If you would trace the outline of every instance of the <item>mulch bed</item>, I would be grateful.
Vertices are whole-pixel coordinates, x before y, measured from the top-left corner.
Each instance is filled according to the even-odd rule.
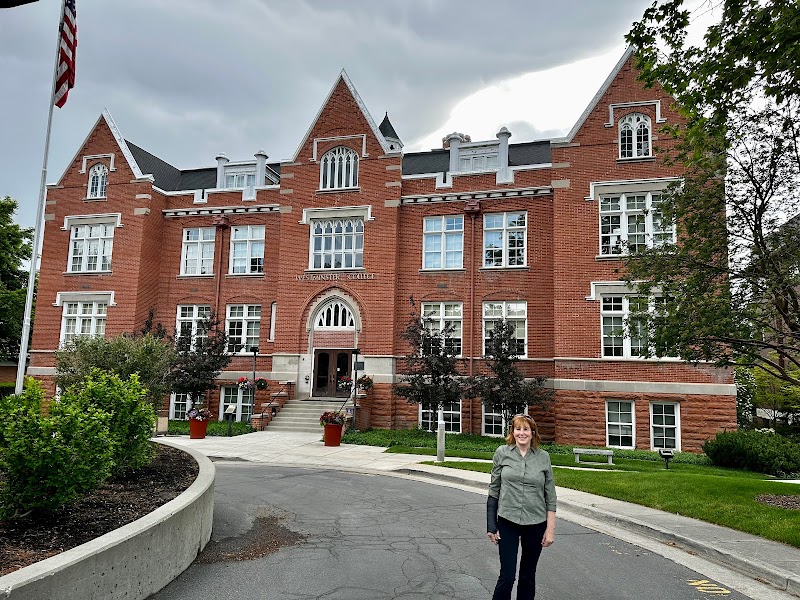
[[[125,477],[110,479],[90,495],[57,511],[35,511],[22,518],[5,520],[0,520],[0,576],[80,545],[142,517],[176,497],[193,483],[198,473],[198,465],[189,455],[177,449],[158,444],[156,458],[151,464]]]
[[[781,508],[791,510],[800,510],[800,495],[786,495],[764,494],[756,496],[756,501],[773,507]]]

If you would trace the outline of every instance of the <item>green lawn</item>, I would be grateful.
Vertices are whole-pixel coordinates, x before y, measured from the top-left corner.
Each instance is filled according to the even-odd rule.
[[[761,494],[800,495],[800,485],[769,481],[770,477],[762,474],[710,466],[706,456],[680,452],[667,471],[656,452],[615,450],[613,467],[599,461],[588,465],[592,470],[553,469],[556,485],[638,504],[706,521],[800,547],[800,511],[771,507],[758,502],[754,499]],[[369,432],[347,433],[343,442],[387,446],[389,452],[415,453],[435,456],[435,435],[424,432]],[[447,436],[446,456],[481,459],[491,459],[493,450],[503,441],[497,438],[482,438],[478,436]],[[554,466],[576,466],[570,446],[546,446]],[[442,463],[445,467],[490,472],[492,464],[485,462],[452,462]]]

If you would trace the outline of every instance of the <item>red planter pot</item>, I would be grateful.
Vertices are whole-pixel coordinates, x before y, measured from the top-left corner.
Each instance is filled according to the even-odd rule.
[[[336,424],[324,424],[324,435],[323,437],[325,446],[339,446],[340,444],[343,426]]]
[[[206,433],[208,424],[208,420],[201,421],[196,419],[189,419],[190,439],[202,439],[206,437]]]

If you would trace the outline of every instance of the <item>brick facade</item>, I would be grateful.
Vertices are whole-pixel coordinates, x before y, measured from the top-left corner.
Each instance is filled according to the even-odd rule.
[[[511,144],[508,164],[467,174],[444,167],[451,151],[403,154],[373,121],[345,74],[338,79],[293,159],[269,167],[280,176],[257,182],[252,200],[240,188],[226,189],[216,177],[216,168],[181,172],[122,139],[108,115],[101,117],[56,186],[49,186],[41,273],[30,373],[47,380],[52,377],[53,353],[62,338],[65,302],[112,297],[105,319],[105,336],[140,330],[150,310],[169,330],[175,325],[178,306],[207,305],[223,319],[228,305],[260,305],[261,313],[256,372],[271,381],[270,392],[289,380],[298,399],[331,391],[320,366],[351,368],[350,348],[356,347],[376,385],[361,402],[359,426],[404,428],[418,425],[418,409],[391,395],[401,359],[409,350],[400,335],[409,318],[411,296],[417,302],[457,303],[461,306],[463,373],[482,373],[483,302],[526,302],[527,355],[519,364],[526,376],[545,375],[557,391],[557,402],[540,418],[544,436],[562,443],[606,445],[606,402],[622,402],[631,407],[634,445],[650,449],[652,408],[676,403],[676,442],[683,450],[695,450],[718,430],[735,428],[735,397],[731,374],[706,365],[690,366],[677,361],[604,357],[600,309],[602,288],[620,281],[618,258],[599,255],[599,196],[605,188],[617,193],[643,182],[653,190],[681,172],[659,161],[658,127],[679,120],[670,99],[660,88],[643,89],[626,54],[569,136],[559,141]],[[364,220],[363,268],[312,269],[310,236],[315,220]],[[114,219],[112,269],[101,273],[69,273],[70,231],[83,215]],[[486,268],[483,264],[485,214],[525,213],[525,266]],[[423,269],[425,217],[462,216],[461,269]],[[264,225],[263,273],[238,275],[229,271],[234,226]],[[619,120],[632,112],[650,117],[655,158],[619,159]],[[321,159],[328,150],[344,146],[358,156],[358,183],[356,188],[321,190]],[[181,275],[183,238],[186,228],[215,229],[212,268],[203,275]],[[110,167],[105,198],[88,199],[87,171],[98,162]],[[233,386],[238,376],[252,376],[254,354],[245,352],[235,356],[219,383]],[[484,425],[479,401],[462,402],[460,431],[479,433]],[[353,323],[319,324],[319,315],[332,301],[348,308]],[[220,392],[209,395],[211,410],[219,410]],[[502,149],[502,141],[489,140],[488,147]]]

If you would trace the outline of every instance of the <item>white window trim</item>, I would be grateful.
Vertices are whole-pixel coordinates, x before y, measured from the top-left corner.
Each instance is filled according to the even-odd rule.
[[[619,119],[617,132],[618,150],[618,159],[623,161],[630,160],[637,160],[653,158],[652,139],[653,130],[652,125],[652,120],[647,114],[638,112],[632,112]],[[642,123],[646,124],[648,139],[647,154],[636,154],[638,145],[637,139],[639,127]],[[622,133],[624,129],[628,124],[631,128],[632,136],[632,150],[633,154],[630,156],[623,156],[622,153],[623,148],[622,143]],[[637,119],[641,119],[639,124],[636,123]]]
[[[179,274],[182,277],[214,277],[214,256],[212,253],[211,264],[211,270],[207,273],[201,273],[202,269],[202,251],[198,256],[198,273],[185,273],[186,260],[187,244],[195,244],[201,247],[203,243],[212,243],[214,246],[214,255],[216,252],[216,227],[184,227],[181,231],[181,258]],[[195,229],[201,231],[206,230],[214,230],[214,238],[211,240],[202,240],[202,232],[198,240],[187,242],[185,239],[185,231]]]
[[[649,425],[650,447],[651,451],[656,451],[659,449],[654,446],[654,439],[653,430],[654,426],[653,421],[653,404],[668,405],[672,405],[676,406],[675,415],[675,431],[676,429],[675,442],[676,446],[675,451],[681,452],[681,413],[680,408],[682,404],[678,401],[651,401],[649,404]]]
[[[112,293],[104,294],[96,293],[86,294],[72,293],[73,295],[60,298],[62,304],[58,304],[58,296],[56,305],[62,306],[59,340],[59,346],[63,347],[65,343],[66,327],[66,317],[83,318],[87,316],[79,312],[75,315],[68,315],[65,313],[67,305],[71,303],[90,303],[94,304],[98,303],[102,303],[106,304],[106,312],[104,316],[104,322],[107,327],[108,320],[108,308],[112,306],[111,302],[112,298]],[[93,331],[89,335],[74,333],[73,339],[79,337],[90,337],[100,335],[96,333],[96,321],[97,315],[93,312],[89,317],[91,318]],[[106,328],[104,326],[104,333]]]
[[[458,150],[458,169],[457,173],[461,174],[492,173],[498,171],[500,167],[499,162],[499,151],[500,143],[497,141],[488,144],[484,142],[476,142],[460,144]],[[497,164],[493,167],[462,169],[461,167],[462,159],[469,159],[473,166],[475,157],[494,157]]]
[[[235,277],[250,276],[263,276],[266,268],[264,263],[266,246],[266,225],[256,224],[258,225],[242,225],[232,226],[231,230],[229,248],[228,275]],[[247,271],[243,273],[234,273],[234,243],[242,243],[247,242]],[[250,266],[252,258],[252,241],[262,241],[262,271],[251,271]],[[251,227],[262,227],[264,231],[264,237],[259,239],[250,237]],[[234,239],[233,229],[247,228],[248,232],[248,237],[241,239]]]
[[[422,270],[429,271],[464,270],[464,219],[463,215],[431,215],[423,218],[423,222],[422,241],[423,245],[422,250]],[[447,253],[446,244],[447,236],[456,234],[460,232],[461,238],[461,258],[460,265],[456,267],[449,267],[445,266]],[[436,236],[437,234],[441,240],[440,255],[441,267],[429,267],[425,265],[425,259],[426,255],[425,246],[425,242],[426,236]],[[433,232],[426,232],[425,227],[425,222],[430,219],[439,219],[442,223],[442,230]],[[448,218],[461,218],[461,230],[446,231],[444,224]]]
[[[481,435],[490,437],[494,437],[501,438],[505,437],[503,433],[506,429],[506,420],[504,416],[500,413],[496,413],[491,411],[487,411],[486,407],[482,403],[481,424]],[[501,433],[497,434],[489,433],[486,432],[486,414],[499,415],[501,419]]]
[[[308,259],[308,263],[307,270],[317,272],[362,271],[364,270],[363,262],[365,254],[366,232],[366,221],[360,217],[342,216],[338,215],[334,217],[323,218],[311,220],[309,224]],[[356,221],[361,219],[363,228],[362,237],[361,258],[362,266],[357,266],[327,267],[323,266],[317,267],[314,266],[314,231],[315,224],[319,221],[343,221],[352,220]],[[354,256],[358,255],[354,244],[352,249],[348,252]],[[355,228],[351,235],[356,236]],[[340,253],[345,254],[344,249]]]
[[[356,134],[356,135],[315,138],[313,141],[313,145],[312,162],[318,162],[318,144],[325,142],[340,142],[353,139],[362,141],[362,151],[359,158],[364,158],[369,156],[366,150],[366,146],[367,142],[366,138],[366,134]]]
[[[115,155],[112,153],[110,154],[84,155],[82,158],[82,163],[80,171],[81,174],[85,174],[87,169],[87,165],[89,161],[95,161],[101,159],[109,159],[109,171],[112,172],[116,170],[114,163],[115,161]]]
[[[310,225],[315,221],[319,220],[353,218],[362,218],[365,222],[372,221],[376,218],[372,216],[372,205],[358,205],[351,206],[320,208],[303,208],[302,217],[298,224]]]
[[[261,325],[261,321],[263,313],[262,305],[258,304],[246,304],[235,303],[226,305],[226,313],[225,330],[230,340],[230,325],[231,321],[241,321],[243,324],[242,335],[238,341],[240,342],[247,337],[247,324],[250,322],[258,322],[259,326],[259,340],[260,342]],[[231,308],[235,306],[243,306],[243,316],[239,317],[231,317]],[[248,317],[248,308],[259,306],[259,315],[257,318],[253,317]],[[251,347],[244,346],[237,351],[228,353],[235,354],[252,354]],[[259,342],[255,347],[259,347]]]
[[[113,262],[114,230],[116,227],[113,221],[96,221],[94,222],[78,222],[73,224],[69,230],[69,238],[68,259],[65,274],[76,275],[84,275],[107,274],[112,272]],[[72,239],[73,228],[84,227],[90,227],[94,225],[107,226],[111,226],[111,232],[110,236],[102,236],[93,238],[87,237],[83,238],[84,242],[84,251],[81,257],[81,266],[77,269],[73,269],[73,262],[76,257],[74,243],[78,240]],[[98,240],[98,245],[101,240],[110,241],[111,248],[107,255],[110,268],[106,269],[98,268],[90,270],[86,268],[89,260],[89,253],[88,242],[93,239]],[[102,266],[102,260],[106,255],[97,253],[98,266]]]
[[[177,393],[173,392],[170,394],[169,419],[175,420],[182,418],[177,416],[176,415],[175,409],[177,401]],[[186,409],[186,413],[191,408],[191,404],[190,399],[188,394],[181,394],[187,396],[187,402],[185,403]]]
[[[458,430],[446,431],[447,434],[461,433],[463,428],[463,400],[458,400]],[[431,421],[432,429],[429,431],[436,431],[436,427],[438,422],[438,408],[434,409]],[[423,418],[423,409],[422,404],[418,404],[418,424],[421,429],[424,423]],[[444,414],[456,414],[456,411],[444,410]],[[445,421],[446,425],[447,421]]]
[[[642,215],[645,219],[645,229],[643,233],[646,248],[654,248],[654,227],[653,222],[654,212],[652,202],[653,195],[662,195],[661,191],[652,190],[648,191],[630,191],[618,193],[603,193],[598,196],[598,254],[596,258],[601,259],[616,259],[630,255],[627,243],[629,235],[628,228],[628,217],[634,215]],[[616,236],[617,242],[616,246],[620,248],[620,252],[603,253],[603,243],[602,220],[604,216],[619,216],[619,234],[611,234]],[[602,198],[619,196],[620,209],[612,211],[602,211]],[[633,208],[629,209],[627,205],[628,197],[645,195],[645,209]],[[676,244],[676,231],[674,225],[671,227],[672,241],[667,243]],[[668,233],[670,230],[664,230],[659,233]]]
[[[517,211],[506,211],[498,213],[484,213],[483,228],[483,236],[481,256],[481,269],[493,270],[506,269],[518,269],[527,267],[527,262],[528,246],[527,242],[528,222],[528,215],[527,210],[521,210]],[[496,232],[500,229],[494,228],[487,230],[486,223],[486,217],[492,215],[499,215],[503,214],[502,242],[503,258],[502,265],[486,265],[486,237],[487,231]],[[519,265],[508,265],[509,259],[508,234],[510,230],[516,231],[523,230],[524,234],[523,243],[523,264]],[[521,213],[525,215],[525,227],[508,227],[508,214],[512,213]]]
[[[89,169],[85,200],[102,200],[107,199],[108,176],[110,171],[106,163],[98,162]],[[95,171],[101,171],[100,180],[102,181],[104,175],[105,180],[105,184],[102,188],[102,194],[98,188],[98,195],[92,195],[92,181]]]
[[[435,323],[437,319],[440,333],[448,322],[459,322],[461,334],[458,337],[461,350],[456,356],[463,357],[464,336],[463,338],[464,317],[463,312],[463,302],[453,301],[424,301],[421,306],[421,310],[423,318],[427,318]],[[445,305],[459,305],[461,313],[461,318],[445,317]],[[428,316],[425,312],[425,305],[439,304],[439,317]]]
[[[273,301],[271,304],[270,321],[269,334],[268,341],[274,342],[275,338],[276,319],[277,307],[277,302]]]
[[[60,229],[63,231],[70,231],[72,226],[79,225],[103,223],[113,223],[115,228],[122,228],[122,213],[106,213],[104,214],[76,215],[69,215],[64,217],[64,224]]]
[[[244,394],[244,390],[240,389],[237,385],[222,385],[220,388],[218,421],[224,421],[225,417],[224,409],[225,411],[225,388],[236,388],[237,394],[236,412],[234,414],[234,422],[242,422],[242,413]],[[250,415],[251,419],[255,411],[255,390],[251,388],[253,402],[251,406],[251,411]]]
[[[619,360],[642,361],[647,360],[681,362],[680,357],[668,356],[657,356],[649,357],[632,355],[631,339],[627,332],[623,331],[623,352],[622,356],[605,356],[604,349],[603,316],[621,316],[623,320],[623,329],[630,314],[630,297],[645,298],[640,294],[628,291],[627,286],[615,287],[607,286],[595,299],[600,303],[600,355],[602,360]],[[603,311],[603,297],[623,296],[622,312]],[[647,297],[648,307],[649,312],[654,311],[656,306],[655,300],[662,297],[656,290],[654,294]],[[604,291],[612,289],[616,291]],[[593,283],[593,294],[594,292],[594,281]]]
[[[607,447],[611,448],[628,449],[636,449],[636,408],[634,400],[629,400],[609,398],[605,402],[605,417],[606,435],[605,439]],[[609,402],[626,403],[631,403],[631,414],[632,420],[631,424],[632,432],[632,445],[628,446],[614,445],[609,444],[609,425],[611,424],[609,420]],[[626,423],[616,422],[613,424],[627,425]]]
[[[319,162],[320,167],[319,174],[319,186],[317,191],[321,192],[359,190],[360,160],[359,153],[344,145],[339,145],[328,150],[320,157]],[[345,164],[350,164],[350,180],[347,185],[338,186],[334,185],[330,185],[332,180],[339,179],[333,174],[337,172],[335,169],[329,170],[328,186],[323,186],[324,179],[323,174],[326,164],[330,161],[326,161],[326,156],[339,153],[345,157]],[[345,179],[343,174],[342,179]]]
[[[482,302],[481,307],[482,331],[482,356],[486,356],[486,343],[487,339],[486,324],[487,320],[492,321],[505,319],[506,320],[515,321],[524,320],[525,324],[524,353],[517,356],[520,358],[527,358],[528,354],[528,319],[527,314],[528,302],[525,300],[493,300]],[[525,316],[523,320],[518,317],[509,319],[507,316],[507,305],[510,303],[521,303],[525,305]],[[487,318],[485,315],[485,304],[498,304],[500,303],[503,305],[503,315],[498,318]]]
[[[57,292],[55,301],[52,306],[61,307],[65,302],[107,301],[108,307],[116,306],[115,299],[115,291],[93,291],[91,292]]]
[[[194,349],[197,336],[197,330],[199,322],[205,318],[200,317],[200,308],[206,308],[210,309],[205,314],[211,315],[210,304],[178,304],[176,307],[176,337],[181,336],[181,323],[186,322],[191,322],[192,326],[191,331],[191,348]],[[185,307],[193,307],[193,315],[191,319],[181,318],[181,307]]]

